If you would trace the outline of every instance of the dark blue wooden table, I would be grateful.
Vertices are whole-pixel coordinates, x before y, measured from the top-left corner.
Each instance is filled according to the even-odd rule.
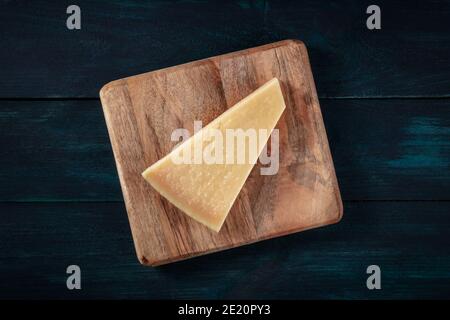
[[[376,1],[381,9],[381,30],[368,30],[366,9],[373,1],[239,1],[76,1],[81,9],[81,30],[67,30],[67,2],[1,1],[0,7],[0,298],[275,298],[450,298],[450,3],[446,1]],[[114,79],[288,38],[302,39],[308,48],[344,203],[344,218],[339,224],[156,268],[141,267],[137,262],[98,93],[103,84]],[[69,291],[66,287],[66,268],[74,263],[82,269],[82,289]],[[373,264],[381,267],[382,290],[367,290],[366,267]]]

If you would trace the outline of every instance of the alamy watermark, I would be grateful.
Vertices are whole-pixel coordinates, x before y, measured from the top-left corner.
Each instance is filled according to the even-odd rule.
[[[179,147],[190,138],[190,133],[187,129],[181,128],[175,129],[171,135],[171,141],[180,141],[175,147],[171,159],[176,164],[255,164],[259,158],[261,164],[265,166],[260,169],[261,175],[273,175],[277,173],[279,169],[279,130],[257,129],[252,128],[246,129],[227,129],[221,130],[214,128],[209,128],[202,131],[202,121],[194,121],[194,135],[189,145]],[[267,147],[270,136],[270,153]]]
[[[77,5],[71,5],[67,7],[66,12],[66,13],[71,15],[67,17],[66,22],[66,27],[70,30],[80,30],[81,28],[81,10],[79,6]]]
[[[379,266],[377,265],[371,265],[367,267],[366,272],[366,273],[371,275],[366,279],[366,285],[369,290],[375,290],[373,289],[380,290],[381,288],[381,270]]]
[[[69,290],[73,290],[75,289],[80,290],[81,288],[81,270],[79,266],[77,265],[69,265],[66,270],[66,273],[69,274],[66,281],[66,285]]]
[[[377,5],[371,5],[367,7],[366,12],[366,13],[371,15],[366,19],[366,25],[369,30],[372,30],[381,29],[381,10],[379,6]]]

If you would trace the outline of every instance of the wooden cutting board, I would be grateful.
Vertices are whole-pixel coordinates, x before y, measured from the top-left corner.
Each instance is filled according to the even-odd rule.
[[[306,49],[302,41],[286,40],[270,44],[113,81],[102,88],[100,95],[121,184],[138,258],[142,264],[154,266],[213,252],[337,222],[342,216],[342,203]],[[171,142],[171,134],[175,128],[187,128],[192,134],[194,120],[201,120],[204,126],[273,77],[277,77],[281,82],[286,108],[277,125],[280,141],[280,164],[278,174],[270,176],[260,175],[260,163],[255,166],[232,208],[220,232],[216,233],[190,218],[157,193],[141,176],[142,171],[171,151],[177,142]]]

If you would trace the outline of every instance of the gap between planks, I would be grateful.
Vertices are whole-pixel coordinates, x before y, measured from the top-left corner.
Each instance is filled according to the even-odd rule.
[[[121,200],[74,200],[56,199],[54,200],[4,200],[0,201],[0,205],[5,204],[53,204],[59,204],[61,203],[74,204],[81,203],[79,204],[88,203],[125,203]],[[351,200],[342,199],[344,203],[349,203],[376,202],[380,203],[399,202],[409,203],[410,202],[450,202],[450,199],[424,199],[426,200],[418,199],[371,199],[349,199]]]
[[[372,96],[365,96],[361,97],[357,96],[319,96],[319,100],[443,100],[450,99],[450,93],[449,95],[437,96]],[[47,101],[51,102],[56,101],[100,101],[100,97],[0,97],[0,101],[24,101],[28,102],[37,101]]]

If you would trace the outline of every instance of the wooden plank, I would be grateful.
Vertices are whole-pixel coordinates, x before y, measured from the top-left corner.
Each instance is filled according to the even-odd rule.
[[[154,266],[230,248],[338,222],[342,216],[342,203],[315,87],[305,46],[299,41],[282,41],[271,44],[156,71],[111,82],[102,88],[100,95],[137,252],[142,264]],[[194,121],[200,121],[206,125],[273,78],[279,78],[281,94],[286,107],[279,120],[274,124],[279,133],[279,167],[275,175],[260,174],[261,164],[257,164],[250,173],[232,206],[220,232],[215,232],[191,218],[142,179],[142,172],[150,166],[170,153],[179,142],[170,140],[175,129],[184,128],[193,133]],[[179,175],[179,167],[169,173]],[[185,170],[200,170],[196,165]]]
[[[309,48],[313,70],[318,88],[319,96],[449,96],[450,48],[450,5],[448,1],[419,2],[407,6],[400,0],[381,0],[377,2],[382,11],[382,30],[371,31],[366,28],[366,8],[371,3],[354,0],[340,1],[338,5],[310,0],[304,1],[228,1],[219,3],[215,1],[134,1],[106,2],[98,1],[78,1],[82,14],[82,28],[78,31],[69,31],[65,25],[67,4],[58,2],[49,3],[45,1],[21,2],[4,1],[0,3],[0,26],[2,30],[0,57],[1,64],[0,83],[0,97],[97,97],[99,88],[108,81],[119,78],[288,38],[302,39]]]
[[[450,183],[450,121],[448,117],[450,99],[410,100],[385,99],[381,100],[331,100],[323,99],[321,105],[339,183],[343,198],[349,200],[373,199],[402,200],[420,199],[425,200],[450,200],[448,190]],[[101,107],[99,101],[0,101],[0,135],[2,142],[0,157],[0,201],[32,201],[91,200],[121,201],[122,197],[116,170]]]
[[[0,134],[2,141],[2,147],[0,151],[0,180],[8,182],[0,184],[1,200],[7,201],[88,200],[100,199],[107,200],[121,200],[121,194],[111,149],[99,101],[61,101],[7,102],[1,101],[0,106]]]
[[[450,227],[450,202],[357,202],[344,204],[345,212],[344,219],[338,224],[268,241],[156,268],[143,268],[136,259],[123,203],[83,203],[1,204],[2,220],[0,227],[0,298],[147,298],[227,298],[231,299],[280,298],[294,299],[347,298],[367,299],[378,298],[441,298],[450,296],[450,241],[447,235]],[[72,264],[80,265],[82,272],[82,290],[66,290],[66,267]],[[366,290],[366,267],[373,264],[379,265],[382,272],[382,290]]]
[[[0,57],[2,66],[0,76],[0,97],[98,97],[98,93],[103,84],[115,79],[215,55],[264,43],[264,29],[262,25],[263,4],[244,1],[211,2],[199,1],[127,1],[113,2],[91,1],[77,1],[82,17],[81,30],[75,31],[66,29],[66,8],[70,4],[44,1],[33,1],[33,3],[13,3],[1,2],[0,7],[0,29],[9,31],[2,34]]]
[[[344,199],[354,200],[367,199],[404,200],[448,200],[450,196],[448,191],[450,174],[450,121],[449,115],[450,99],[436,100],[378,100],[321,100],[322,109],[340,186]]]
[[[356,96],[363,97],[396,96],[449,96],[450,50],[450,7],[450,1],[418,2],[407,6],[400,0],[382,0],[375,3],[347,0],[332,4],[314,1],[284,1],[268,0],[267,6],[266,27],[272,37],[300,38],[308,45],[314,74],[316,79],[319,95],[324,96]],[[369,30],[366,26],[366,21],[369,16],[365,11],[370,4],[377,4],[381,10],[381,30]]]

